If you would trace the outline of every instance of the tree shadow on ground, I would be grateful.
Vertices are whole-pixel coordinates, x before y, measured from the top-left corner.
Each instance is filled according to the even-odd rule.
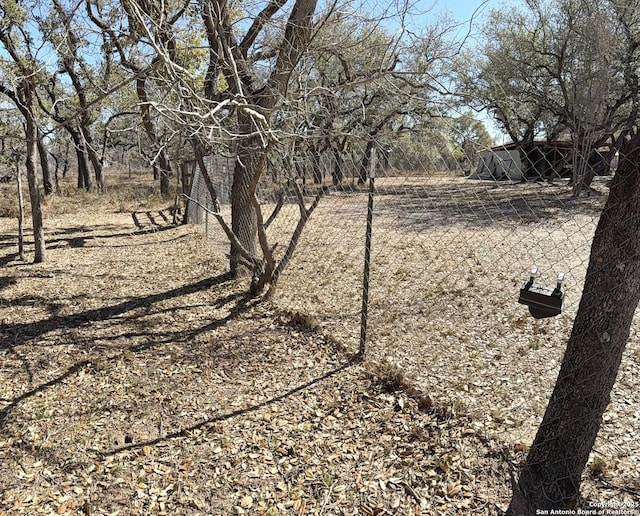
[[[174,227],[178,220],[173,216],[176,214],[174,207],[164,209],[155,211],[148,210],[142,211],[135,211],[130,214],[137,229],[141,230],[152,229],[161,230],[167,228]]]
[[[95,322],[113,320],[113,324],[118,324],[121,317],[129,312],[142,308],[148,308],[163,301],[174,299],[225,284],[232,279],[229,272],[156,294],[138,297],[113,305],[63,316],[51,315],[42,321],[22,323],[3,323],[0,327],[1,340],[0,348],[19,358],[32,385],[34,375],[28,362],[16,351],[17,347],[28,343],[32,344],[40,337],[57,330],[66,330],[82,328]],[[225,303],[235,300],[236,304],[231,308],[226,316],[210,321],[203,327],[180,333],[179,338],[172,332],[168,332],[164,335],[155,335],[153,340],[145,343],[127,347],[128,352],[139,352],[166,342],[187,341],[203,331],[211,330],[223,325],[249,308],[251,304],[245,296],[239,294],[235,296],[227,296]],[[61,374],[11,399],[3,399],[7,404],[0,412],[0,426],[19,403],[53,386],[61,383],[92,363],[92,358],[74,363]],[[37,296],[26,298],[25,302],[33,303],[43,299]],[[54,311],[55,304],[47,303],[50,313]],[[127,338],[127,333],[118,336]],[[115,360],[118,354],[109,359]]]
[[[208,355],[222,371],[222,363],[232,370],[253,361],[265,351],[261,346],[253,346],[249,349],[243,344],[242,331],[248,336],[255,326],[234,328],[231,345],[228,340],[207,345],[195,341],[197,337],[209,331],[215,331],[255,306],[257,302],[239,293],[220,294],[209,306],[219,309],[227,306],[225,314],[207,320],[205,324],[195,324],[182,331],[171,329],[151,332],[150,338],[140,344],[136,337],[149,337],[142,324],[139,329],[106,337],[125,341],[127,345],[120,347],[92,345],[92,356],[75,362],[62,370],[54,364],[49,364],[48,373],[58,370],[55,376],[9,399],[1,400],[7,403],[0,411],[0,429],[4,435],[14,435],[13,423],[20,423],[21,416],[11,417],[18,407],[32,398],[46,397],[45,391],[52,390],[57,393],[66,383],[74,384],[74,378],[89,375],[108,377],[124,362],[140,360],[142,364],[155,364],[166,353],[172,353],[174,362],[184,365],[188,359],[195,364],[204,363],[204,357]],[[92,322],[109,321],[109,325],[118,323],[124,313],[129,327],[138,315],[129,312],[141,308],[149,308],[162,301],[173,299],[226,283],[231,276],[224,274],[154,295],[143,296],[110,306],[61,317],[52,316],[38,323],[4,325],[3,334],[14,336],[14,344],[3,344],[2,349],[13,355],[15,345],[22,343],[37,347],[41,345],[33,338],[56,330],[83,329],[81,334],[89,336],[95,333]],[[151,440],[147,434],[125,440],[125,446],[110,448],[115,443],[106,441],[101,450],[86,449],[102,456],[112,455],[131,449],[157,445],[177,438],[186,437],[191,432],[210,425],[242,416],[284,400],[348,369],[355,362],[348,355],[341,353],[333,362],[334,366],[329,371],[326,365],[309,380],[302,377],[296,380],[294,376],[270,394],[266,391],[258,393],[264,395],[267,399],[256,401],[247,398],[245,407],[219,414],[214,406],[199,417],[187,417],[180,414],[169,431]],[[103,412],[111,414],[118,413],[124,418],[130,417],[130,408],[122,404],[126,398],[117,398],[113,404],[101,405],[99,397],[86,406],[86,417]],[[38,455],[39,459],[58,467],[61,461],[61,448],[55,447]],[[276,325],[290,327],[304,340],[306,331],[298,323],[279,320]],[[163,350],[162,344],[172,344],[171,351],[148,354],[143,353],[158,347]],[[148,391],[139,401],[141,405],[155,402]],[[152,424],[153,416],[143,411],[141,415],[146,425]],[[62,343],[68,341],[65,332],[53,336]],[[31,386],[34,376],[27,359],[28,374]],[[70,408],[68,417],[78,417],[79,413]],[[158,312],[152,311],[151,316],[166,311],[164,306]],[[79,350],[84,346],[80,341],[74,341]],[[20,446],[30,446],[25,440]],[[283,318],[279,311],[275,318]],[[191,380],[185,375],[184,382]]]
[[[15,261],[19,259],[19,254],[20,253],[16,252],[14,253],[10,253],[4,256],[0,257],[0,267],[4,267]]]
[[[285,400],[296,394],[312,387],[323,381],[333,377],[346,370],[355,364],[357,360],[350,360],[335,368],[313,379],[298,385],[278,395],[272,397],[262,402],[243,408],[209,417],[197,423],[157,438],[116,447],[111,450],[92,450],[102,456],[113,455],[125,451],[136,449],[140,449],[146,446],[154,446],[173,439],[186,437],[195,430],[201,429],[205,427],[231,419],[255,412],[263,408]]]
[[[1,276],[0,279],[0,290],[1,290],[16,283],[16,281],[17,281],[15,277],[10,275],[8,276]],[[0,266],[2,266],[2,260],[0,260]]]
[[[67,247],[77,248],[82,247],[98,247],[91,244],[106,240],[116,239],[158,233],[176,229],[179,225],[169,223],[165,225],[141,226],[135,230],[129,230],[121,231],[127,226],[122,226],[110,224],[86,226],[76,226],[59,229],[45,235],[45,242],[47,249],[59,249]],[[13,234],[5,234],[0,236],[0,249],[7,247],[17,247],[17,233]],[[8,265],[18,259],[18,252],[8,254],[0,258],[0,266]],[[24,242],[27,252],[34,243],[32,235],[26,231]],[[136,244],[128,243],[114,246],[126,248]],[[175,238],[184,238],[184,234]]]
[[[92,322],[109,320],[134,310],[145,307],[167,300],[187,295],[221,285],[233,278],[228,272],[220,275],[198,281],[192,284],[186,285],[156,294],[138,297],[110,306],[88,310],[64,316],[54,316],[37,322],[17,323],[5,323],[0,327],[3,335],[2,343],[0,343],[0,350],[25,343],[54,330],[77,328]]]

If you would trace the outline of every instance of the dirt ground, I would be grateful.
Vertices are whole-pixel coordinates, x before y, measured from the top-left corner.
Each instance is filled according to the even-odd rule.
[[[545,203],[546,219],[490,217],[491,231],[480,230],[472,203],[459,221],[435,207],[428,223],[414,216],[425,204],[398,207],[400,191],[397,187],[379,192],[378,245],[373,262],[368,354],[364,363],[352,360],[358,340],[362,248],[335,245],[362,230],[362,199],[336,193],[317,209],[274,301],[257,303],[245,299],[246,281],[229,279],[223,252],[192,226],[174,226],[164,206],[125,192],[108,198],[70,192],[49,201],[46,211],[47,263],[35,265],[17,260],[15,218],[0,218],[0,514],[443,514],[500,514],[508,505],[511,474],[523,460],[556,375],[577,295],[560,318],[534,322],[512,298],[532,258],[566,267],[572,292],[578,292],[594,216],[586,209],[571,214]],[[636,502],[640,492],[638,433],[640,422],[637,385],[640,350],[634,330],[604,425],[585,475],[583,491],[588,501]],[[564,253],[568,233],[580,252]],[[485,203],[474,188],[478,206]]]

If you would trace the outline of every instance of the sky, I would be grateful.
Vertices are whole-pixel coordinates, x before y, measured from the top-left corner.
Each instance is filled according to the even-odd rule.
[[[465,40],[465,45],[473,45],[474,33],[478,33],[491,10],[502,8],[506,5],[519,3],[523,0],[415,0],[414,9],[425,14],[412,17],[411,24],[419,31],[421,27],[425,27],[441,17],[446,16],[459,24],[451,34],[459,41]],[[484,124],[496,143],[504,143],[508,138],[488,115],[484,112],[475,114]]]
[[[415,4],[415,9],[425,13],[424,18],[420,17],[413,22],[419,24],[428,23],[440,16],[448,15],[456,22],[460,24],[460,33],[465,34],[469,32],[470,24],[474,25],[476,29],[481,25],[484,18],[492,8],[496,8],[503,3],[501,0],[460,0],[456,1],[438,0],[417,0]]]
[[[506,6],[522,4],[525,0],[390,0],[359,0],[360,6],[356,8],[356,12],[369,11],[374,17],[378,14],[384,12],[389,17],[381,23],[393,33],[403,28],[417,34],[424,33],[426,28],[436,26],[447,29],[446,37],[460,42],[464,41],[465,45],[472,45],[489,15],[492,10],[502,9]],[[400,13],[404,11],[410,14],[401,19]],[[357,1],[354,5],[359,6]]]
[[[482,14],[498,4],[497,0],[471,0],[449,1],[439,0],[434,4],[432,2],[423,0],[419,3],[427,5],[432,4],[434,7],[434,11],[438,12],[447,11],[453,14],[455,19],[459,21],[466,21],[471,19],[476,11],[479,11],[475,14]]]

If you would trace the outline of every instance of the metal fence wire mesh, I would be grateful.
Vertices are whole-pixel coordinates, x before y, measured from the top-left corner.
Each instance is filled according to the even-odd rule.
[[[433,400],[447,416],[463,420],[469,432],[491,439],[515,468],[534,437],[553,388],[580,299],[595,228],[606,199],[612,171],[607,167],[585,177],[579,197],[572,183],[572,160],[556,149],[524,158],[509,147],[480,153],[473,165],[457,166],[437,158],[413,167],[408,157],[391,155],[381,146],[366,171],[375,173],[367,335],[367,358],[393,365]],[[266,218],[275,208],[280,195],[284,201],[277,218],[268,226],[268,234],[278,253],[283,253],[300,215],[292,182],[299,184],[309,204],[322,186],[330,186],[303,231],[296,253],[279,282],[276,303],[312,318],[326,332],[356,351],[359,345],[369,183],[361,181],[361,162],[337,162],[325,156],[299,162],[273,161],[260,183],[259,198]],[[640,446],[636,438],[640,429],[640,394],[635,387],[640,359],[640,345],[634,324],[605,419],[586,471],[582,492],[596,500],[633,500],[640,487]],[[536,320],[517,299],[533,265],[540,271],[536,284],[554,288],[559,273],[564,273],[562,315]],[[221,212],[230,220],[229,192],[233,159],[210,157],[209,173],[218,191]],[[214,251],[228,254],[230,243],[215,220],[191,206],[190,220],[200,222]],[[463,435],[456,455],[463,465],[495,450],[465,447]],[[500,493],[500,504],[509,498],[508,466],[496,475],[492,491]],[[191,196],[208,207],[206,188],[196,173]]]

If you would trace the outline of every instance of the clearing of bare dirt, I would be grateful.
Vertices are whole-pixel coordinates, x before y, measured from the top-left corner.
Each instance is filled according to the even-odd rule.
[[[47,261],[39,265],[18,260],[17,223],[10,208],[0,220],[0,514],[139,514],[196,515],[261,514],[440,515],[499,514],[508,506],[512,476],[524,458],[553,386],[577,301],[594,221],[592,213],[545,206],[545,217],[494,221],[490,234],[469,223],[468,213],[435,207],[427,223],[407,207],[394,208],[399,189],[380,182],[376,232],[380,237],[372,268],[369,348],[364,362],[355,360],[359,322],[360,255],[345,248],[327,251],[347,233],[362,234],[361,201],[367,193],[335,193],[325,198],[308,224],[297,253],[272,300],[259,302],[245,297],[248,281],[227,276],[225,255],[194,226],[173,224],[170,204],[155,198],[153,183],[135,176],[126,188],[114,188],[106,195],[79,193],[68,187],[46,202]],[[601,432],[584,476],[583,495],[592,502],[636,503],[640,494],[639,400],[640,345],[634,328]],[[510,271],[506,254],[517,254],[525,264],[536,254],[573,272],[573,299],[559,318],[534,322],[514,300],[523,270]],[[473,200],[482,203],[478,187],[457,179],[432,185],[434,200],[452,197],[438,187],[474,188]],[[574,235],[575,264],[562,259],[567,233]],[[541,233],[533,252],[528,235]],[[14,193],[10,186],[2,186],[4,198]],[[504,185],[505,197],[518,185]]]

